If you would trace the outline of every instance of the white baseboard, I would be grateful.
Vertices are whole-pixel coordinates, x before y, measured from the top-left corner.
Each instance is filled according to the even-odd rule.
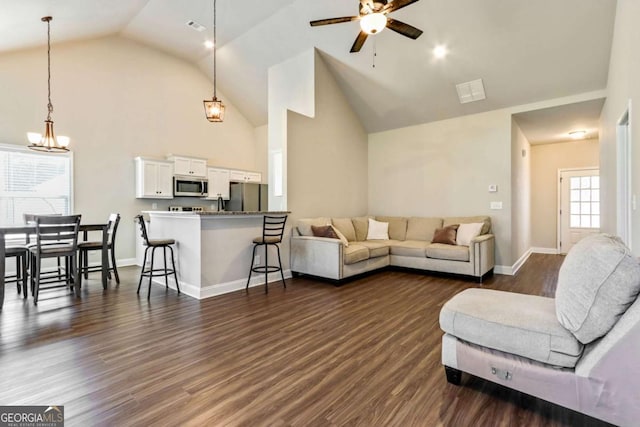
[[[495,265],[494,268],[494,274],[507,275],[513,275],[513,271],[511,266]]]
[[[223,294],[245,289],[247,280],[244,278],[233,281],[200,287],[180,281],[180,288],[181,292],[194,298],[199,299],[203,299],[212,297]],[[264,285],[264,274],[253,274],[249,286],[249,288]],[[268,283],[281,282],[281,277],[279,272],[268,274]],[[154,284],[165,285],[164,277],[159,277],[153,280]],[[285,270],[284,275],[285,279],[290,279],[292,275],[290,270]],[[175,282],[170,276],[169,287],[175,290]],[[143,290],[145,286],[145,282],[143,280]]]
[[[117,258],[116,263],[118,267],[123,267],[136,265],[136,258],[130,258],[126,259],[118,259]]]
[[[545,254],[557,254],[559,253],[557,249],[558,248],[552,248],[536,247],[532,247],[531,250],[532,253]]]

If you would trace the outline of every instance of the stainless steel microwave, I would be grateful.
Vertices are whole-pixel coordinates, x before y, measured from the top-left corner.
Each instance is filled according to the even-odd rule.
[[[208,194],[208,181],[204,178],[196,178],[189,176],[182,176],[176,175],[173,180],[174,184],[174,196],[183,197],[185,196],[190,197],[206,197]]]

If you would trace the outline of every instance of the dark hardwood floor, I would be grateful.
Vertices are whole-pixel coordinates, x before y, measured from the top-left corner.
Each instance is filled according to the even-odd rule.
[[[275,282],[266,296],[261,287],[199,301],[154,285],[150,301],[136,293],[139,268],[121,268],[122,284],[103,291],[96,274],[84,286],[81,298],[75,298],[63,290],[42,291],[38,307],[18,297],[13,285],[7,286],[5,306],[0,314],[0,405],[64,405],[67,425],[153,426],[158,425],[231,426],[325,426],[338,425],[385,426],[568,426],[605,425],[597,420],[467,375],[459,387],[447,384],[440,361],[441,335],[437,317],[442,304],[457,292],[479,284],[455,278],[400,271],[385,271],[338,286],[302,277],[290,280],[287,290]],[[516,277],[494,276],[483,283],[483,287],[553,297],[561,256],[533,255]]]

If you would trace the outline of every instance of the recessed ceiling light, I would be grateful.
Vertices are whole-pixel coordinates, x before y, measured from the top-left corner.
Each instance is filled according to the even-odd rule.
[[[577,130],[579,131],[575,131],[569,132],[569,136],[573,139],[584,139],[587,134],[587,131],[585,130]]]
[[[448,51],[447,47],[444,45],[438,45],[433,49],[433,53],[434,57],[438,59],[442,59],[446,57],[449,52]]]
[[[213,41],[209,40],[206,40],[204,43],[205,48],[209,49],[213,49],[214,45]]]

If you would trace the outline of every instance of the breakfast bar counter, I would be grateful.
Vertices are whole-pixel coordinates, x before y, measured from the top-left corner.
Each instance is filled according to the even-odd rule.
[[[263,215],[285,215],[290,212],[276,211],[248,212],[188,212],[146,211],[142,213],[149,218],[149,234],[151,239],[162,238],[175,239],[176,266],[181,291],[190,296],[201,299],[242,289],[245,287],[250,268],[253,247],[252,240],[262,235]],[[286,237],[281,244],[282,258],[286,277],[288,272],[288,241]],[[250,287],[264,284],[264,275],[254,275],[251,280]],[[280,280],[279,274],[274,274],[268,281]],[[160,261],[156,259],[155,268],[161,268]],[[158,283],[164,285],[164,278],[157,278]],[[175,283],[170,280],[169,286],[175,288]],[[262,261],[263,253],[259,251],[258,254]],[[288,235],[289,226],[284,235]]]

